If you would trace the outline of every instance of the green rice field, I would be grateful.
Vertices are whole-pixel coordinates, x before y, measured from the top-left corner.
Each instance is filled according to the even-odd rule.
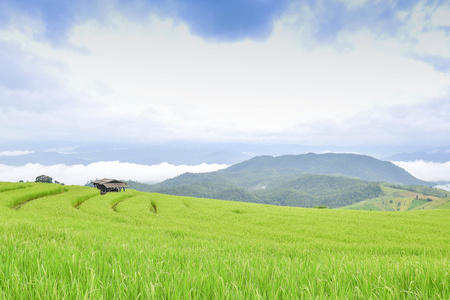
[[[102,195],[94,188],[41,183],[2,183],[0,185],[0,299],[450,299],[450,210],[442,209],[411,211],[367,211],[293,208],[227,201],[182,197],[140,192],[130,190]]]

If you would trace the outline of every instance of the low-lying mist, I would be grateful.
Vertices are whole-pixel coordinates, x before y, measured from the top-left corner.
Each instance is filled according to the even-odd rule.
[[[400,167],[404,169],[414,176],[422,180],[434,182],[445,182],[450,183],[450,160],[444,163],[434,162],[429,162],[421,160],[417,160],[415,161],[393,161],[393,163]],[[446,189],[448,190],[450,185],[447,185]]]
[[[103,178],[112,178],[126,180],[133,180],[146,183],[159,182],[177,176],[186,172],[197,173],[214,171],[228,167],[226,164],[208,164],[204,163],[196,165],[175,165],[167,163],[162,163],[155,165],[143,165],[131,163],[125,163],[117,161],[106,161],[104,162],[98,162],[87,165],[69,165],[61,164],[46,166],[39,164],[28,164],[21,166],[11,166],[0,164],[0,181],[7,181],[16,182],[21,180],[26,181],[34,181],[36,177],[42,174],[47,175],[60,182],[70,185],[83,185],[92,180]]]

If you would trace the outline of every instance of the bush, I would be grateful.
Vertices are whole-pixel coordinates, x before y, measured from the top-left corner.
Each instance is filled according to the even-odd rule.
[[[53,183],[53,179],[49,176],[45,175],[41,175],[37,177],[36,176],[35,182]]]

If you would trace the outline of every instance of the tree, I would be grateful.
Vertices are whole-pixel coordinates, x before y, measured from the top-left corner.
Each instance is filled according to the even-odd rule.
[[[39,182],[52,183],[53,181],[54,180],[50,177],[46,175],[41,175],[37,177],[36,176],[35,182]]]

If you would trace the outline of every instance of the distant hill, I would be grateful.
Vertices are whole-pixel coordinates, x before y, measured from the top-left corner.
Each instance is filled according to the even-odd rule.
[[[220,199],[292,206],[311,207],[319,205],[325,205],[329,207],[339,207],[352,204],[367,199],[379,197],[384,193],[377,182],[387,182],[398,184],[430,185],[430,183],[417,179],[401,168],[389,162],[381,161],[368,156],[351,154],[317,154],[310,153],[302,155],[288,155],[276,157],[268,156],[259,156],[216,172],[195,174],[187,173],[154,185],[136,187],[137,190],[156,192],[174,195]]]
[[[308,173],[313,174],[338,175],[356,178],[369,181],[383,181],[397,184],[418,185],[429,185],[430,183],[417,179],[406,171],[390,162],[386,161],[382,161],[369,156],[352,154],[339,154],[333,153],[319,154],[309,153],[302,155],[287,155],[275,157],[269,156],[261,156],[253,158],[244,162],[233,165],[226,169],[221,171],[226,173],[233,172],[239,172],[260,169],[274,169],[283,174],[296,174],[300,173],[304,174]]]

